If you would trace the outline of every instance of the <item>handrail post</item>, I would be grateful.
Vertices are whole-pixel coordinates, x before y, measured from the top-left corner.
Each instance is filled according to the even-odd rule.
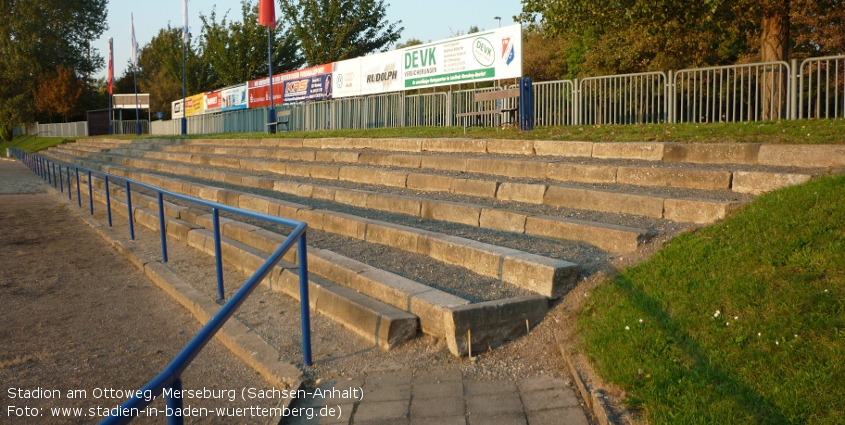
[[[79,171],[78,167],[75,167],[76,183],[77,195],[78,205],[81,209],[80,181],[79,176]]]
[[[58,177],[60,192],[63,193],[64,193],[64,182],[62,176],[61,164],[59,164],[58,167]]]
[[[112,227],[112,215],[110,205],[110,194],[109,185],[108,174],[104,174],[104,182],[106,201],[107,216],[108,222],[109,227]]]
[[[221,240],[219,220],[219,212],[217,208],[212,208],[212,215],[214,240],[215,258],[217,279],[218,299],[219,301],[223,301],[225,297],[222,266],[222,257]]]
[[[158,193],[158,204],[159,220],[161,237],[162,253],[162,262],[167,264],[168,258],[167,253],[166,232],[164,212],[163,203],[163,196],[160,190]]]
[[[49,161],[48,172],[48,183],[54,186],[55,188],[55,163],[51,161]]]
[[[789,78],[788,82],[789,92],[789,120],[798,120],[798,113],[797,109],[798,101],[797,97],[798,93],[798,76],[799,72],[798,65],[798,60],[793,58],[790,62],[789,71]]]
[[[169,425],[183,425],[183,416],[181,412],[183,406],[181,394],[182,387],[181,376],[173,382],[170,387],[174,391],[170,394],[179,394],[180,397],[166,396],[166,411],[167,423]],[[167,413],[172,413],[168,416]]]
[[[71,186],[70,166],[69,165],[65,167],[66,172],[66,176],[67,186],[68,192],[67,192],[69,201],[70,200],[72,200],[71,187]]]
[[[92,177],[92,173],[90,169],[88,171],[88,180],[87,185],[88,183],[89,201],[89,205],[90,215],[94,215],[93,202]]]
[[[131,198],[130,185],[130,181],[126,179],[126,195],[127,203],[128,217],[130,233],[130,240],[134,240],[134,225],[132,209]]]
[[[307,253],[306,234],[304,229],[299,238],[298,245],[298,256],[300,280],[300,293],[301,315],[302,337],[302,342],[303,362],[305,366],[312,366],[311,343],[310,312],[307,261]]]

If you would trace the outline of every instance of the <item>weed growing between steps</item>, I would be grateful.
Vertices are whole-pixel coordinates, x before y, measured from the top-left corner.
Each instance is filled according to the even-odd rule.
[[[626,403],[655,423],[841,423],[845,407],[845,302],[845,177],[822,178],[804,185],[782,189],[760,197],[722,223],[674,239],[648,261],[623,272],[616,279],[597,288],[581,310],[578,323],[584,347],[602,378],[620,386],[628,393]]]

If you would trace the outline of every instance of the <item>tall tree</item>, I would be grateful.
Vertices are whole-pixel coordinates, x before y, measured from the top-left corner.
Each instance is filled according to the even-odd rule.
[[[8,129],[17,124],[32,120],[36,111],[32,94],[35,90],[36,76],[45,71],[54,71],[61,64],[81,76],[88,75],[101,67],[104,61],[96,49],[90,49],[90,42],[98,38],[106,28],[107,0],[8,0],[4,2],[4,17],[0,21],[0,128]]]
[[[83,83],[72,70],[62,65],[60,65],[55,72],[44,72],[39,76],[37,88],[35,94],[37,110],[48,115],[61,115],[66,123],[69,116],[77,112],[81,106],[80,102],[83,92]]]
[[[386,9],[389,5],[380,0],[279,0],[282,13],[290,20],[293,33],[297,38],[308,65],[318,65],[362,56],[375,52],[383,52],[389,50],[392,45],[400,39],[403,28],[398,26],[402,22],[390,23],[385,20]]]
[[[241,7],[241,21],[229,21],[226,13],[218,23],[215,10],[207,17],[201,14],[202,28],[200,44],[204,60],[211,68],[210,82],[217,87],[229,86],[268,75],[267,47],[268,41],[267,29],[258,25],[258,2],[243,0]],[[299,54],[297,39],[288,31],[283,28],[281,20],[273,32],[273,72],[284,72],[300,68],[304,63],[304,58]]]

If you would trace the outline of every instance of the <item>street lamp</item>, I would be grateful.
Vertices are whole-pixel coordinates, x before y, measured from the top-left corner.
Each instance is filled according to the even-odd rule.
[[[501,28],[501,19],[503,19],[499,16],[495,16],[494,19],[497,20],[498,20],[498,27]]]

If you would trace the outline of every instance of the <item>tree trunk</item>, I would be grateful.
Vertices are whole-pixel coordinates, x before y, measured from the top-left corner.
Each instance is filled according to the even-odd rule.
[[[761,25],[761,48],[760,52],[762,62],[788,61],[790,19],[789,18],[789,0],[784,0],[764,10]],[[764,69],[764,73],[760,96],[763,120],[779,119],[786,116],[785,113],[788,75],[782,72],[782,68],[778,66],[769,66]]]

